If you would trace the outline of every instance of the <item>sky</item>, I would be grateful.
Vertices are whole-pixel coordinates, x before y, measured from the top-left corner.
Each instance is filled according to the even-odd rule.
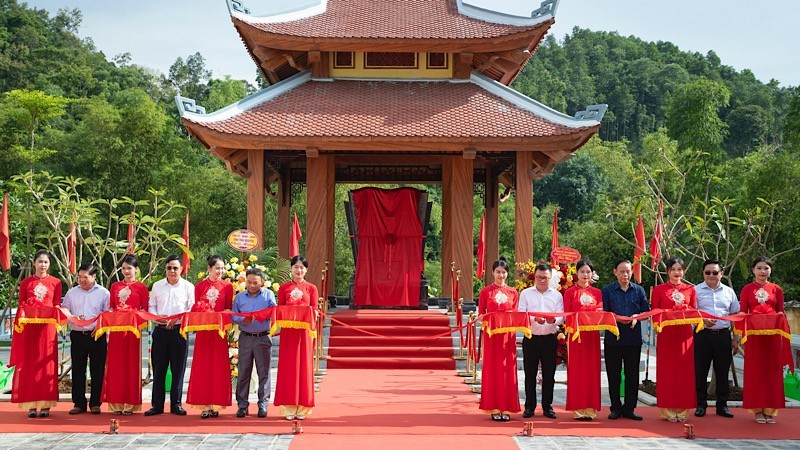
[[[749,0],[601,0],[561,0],[556,13],[556,22],[549,32],[560,40],[576,26],[597,31],[615,31],[624,36],[635,36],[647,41],[670,41],[683,50],[704,53],[714,50],[724,63],[738,70],[749,69],[764,83],[776,78],[782,86],[800,86],[800,46],[795,35],[800,19],[800,0],[779,0],[756,2]],[[31,0],[26,2],[29,6],[55,12],[62,8],[79,8],[84,18],[78,35],[91,38],[97,48],[109,58],[129,51],[133,63],[165,73],[176,59],[200,52],[216,79],[227,75],[254,83],[256,68],[231,23],[225,0]],[[531,11],[539,7],[540,0],[464,0],[474,5],[528,17]],[[310,0],[244,0],[244,4],[257,16],[296,5],[306,4]]]

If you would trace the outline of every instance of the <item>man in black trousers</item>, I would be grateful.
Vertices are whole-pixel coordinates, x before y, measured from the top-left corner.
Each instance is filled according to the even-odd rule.
[[[70,350],[72,362],[72,398],[74,406],[68,413],[73,415],[82,413],[87,410],[86,388],[86,367],[89,362],[91,380],[91,391],[88,406],[92,414],[100,414],[101,397],[107,352],[107,343],[105,334],[96,340],[94,336],[96,324],[81,326],[70,322]],[[75,317],[80,320],[91,319],[110,309],[110,292],[95,282],[97,270],[95,266],[89,263],[84,263],[78,268],[78,284],[67,292],[61,306],[66,309]]]
[[[643,418],[633,412],[638,402],[639,368],[641,357],[642,337],[641,324],[635,319],[628,323],[618,323],[619,338],[606,330],[604,341],[604,352],[611,405],[608,419],[615,420],[621,417],[639,421]],[[632,265],[630,261],[622,259],[616,263],[614,270],[617,281],[602,288],[603,310],[627,317],[632,317],[650,310],[644,289],[639,285],[631,281]],[[625,397],[623,405],[620,396],[621,372],[624,364],[625,375]]]
[[[188,351],[187,341],[180,334],[180,318],[167,320],[166,317],[190,311],[194,303],[194,285],[181,277],[182,265],[180,256],[170,254],[165,261],[166,277],[153,285],[148,307],[150,313],[165,318],[157,323],[153,333],[152,358],[153,369],[152,408],[145,412],[145,417],[164,413],[166,373],[169,366],[172,373],[172,383],[170,391],[170,413],[178,415],[187,415],[181,404],[183,381]]]
[[[727,407],[729,393],[728,374],[731,365],[735,344],[731,337],[730,322],[721,320],[704,319],[704,329],[696,333],[694,339],[697,402],[696,417],[705,416],[707,407],[707,382],[709,369],[712,363],[716,380],[716,414],[728,418],[734,417]],[[720,317],[735,314],[740,311],[740,306],[735,290],[721,283],[724,269],[716,258],[704,261],[703,268],[704,282],[695,286],[698,310]]]

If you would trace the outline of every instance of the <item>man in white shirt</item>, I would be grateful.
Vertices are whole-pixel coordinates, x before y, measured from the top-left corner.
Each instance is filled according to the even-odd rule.
[[[697,399],[697,408],[694,415],[700,417],[705,416],[707,407],[707,382],[709,369],[713,360],[713,366],[716,379],[716,414],[728,418],[734,417],[727,406],[729,394],[728,375],[731,365],[732,355],[737,347],[731,337],[730,322],[721,320],[704,319],[704,329],[696,333],[694,338]],[[695,286],[698,310],[720,317],[736,314],[741,310],[737,295],[733,289],[721,283],[724,270],[719,260],[709,259],[704,262],[703,267],[704,282]]]
[[[72,375],[72,398],[74,406],[68,413],[72,415],[83,413],[87,410],[86,387],[86,370],[88,361],[90,369],[91,381],[91,391],[88,405],[92,414],[100,414],[101,397],[107,352],[107,342],[105,334],[98,339],[94,338],[95,323],[85,326],[80,326],[70,321],[70,352],[73,366]],[[110,296],[109,291],[95,282],[97,270],[92,263],[83,263],[78,269],[78,281],[79,285],[72,288],[67,292],[61,306],[66,309],[75,317],[80,320],[91,319],[110,309]]]
[[[172,373],[172,382],[170,392],[170,413],[178,415],[187,415],[181,404],[183,381],[188,351],[187,341],[180,334],[180,318],[168,320],[162,320],[157,323],[153,333],[152,357],[153,375],[152,408],[144,413],[146,417],[164,413],[166,373],[169,366]],[[170,254],[165,261],[166,277],[154,283],[148,305],[149,313],[163,317],[167,317],[190,311],[194,303],[194,285],[181,277],[182,262],[180,256]]]
[[[557,417],[552,407],[557,351],[557,337],[558,327],[563,321],[563,317],[549,318],[533,316],[531,322],[532,337],[523,339],[522,345],[525,380],[525,405],[523,417],[528,418],[533,416],[537,405],[536,392],[536,380],[540,362],[542,370],[542,402],[543,416],[553,419]],[[518,310],[522,312],[536,312],[563,313],[564,309],[562,294],[550,287],[552,273],[549,265],[541,263],[536,266],[534,273],[535,279],[534,286],[523,290],[520,297]]]

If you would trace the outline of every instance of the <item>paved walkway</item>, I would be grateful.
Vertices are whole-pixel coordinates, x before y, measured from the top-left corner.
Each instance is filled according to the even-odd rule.
[[[273,449],[278,450],[289,449],[293,435],[233,434],[161,434],[155,435],[133,434],[53,433],[0,433],[0,449],[71,449],[122,448],[142,450],[159,448],[182,449]],[[611,450],[634,449],[638,450],[655,449],[700,449],[713,448],[736,449],[800,449],[800,440],[724,440],[704,439],[688,440],[677,438],[604,438],[571,436],[567,437],[545,436],[524,437],[517,436],[512,438],[520,449],[525,450],[542,448],[559,449],[606,449]],[[566,400],[566,369],[560,365],[556,375],[555,396],[554,403],[563,405]],[[273,352],[271,380],[273,394],[276,380],[278,343],[276,339]],[[520,398],[524,399],[523,376],[520,351],[518,378],[519,382]],[[607,392],[605,376],[601,376],[603,397],[602,404],[607,407],[610,403]],[[650,379],[655,379],[655,358],[650,358]],[[0,348],[0,360],[6,361],[8,348]],[[145,402],[150,400],[150,390],[148,385],[143,391]],[[0,401],[8,401],[10,394],[0,395]],[[186,370],[185,383],[188,383],[190,370]],[[62,396],[62,401],[69,402],[69,394]],[[232,407],[225,412],[232,415],[236,409]],[[327,327],[323,336],[327,344]],[[146,347],[142,358],[146,364]],[[255,401],[255,395],[251,392],[251,401]],[[459,363],[459,370],[463,370],[463,363]]]
[[[42,433],[40,434],[0,434],[0,450],[13,449],[55,449],[62,450],[123,448],[128,449],[144,450],[160,448],[210,450],[233,449],[254,449],[284,450],[289,448],[293,435],[228,434],[166,435],[115,435],[82,433],[78,434]],[[675,438],[607,438],[561,437],[538,436],[534,437],[512,437],[521,450],[534,450],[544,448],[555,450],[591,449],[596,450],[700,449],[796,449],[800,447],[800,441],[792,440],[725,440],[703,439],[688,440]]]

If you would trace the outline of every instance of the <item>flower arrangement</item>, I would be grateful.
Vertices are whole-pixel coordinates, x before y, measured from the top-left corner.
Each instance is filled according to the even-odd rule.
[[[237,294],[246,290],[246,273],[249,269],[253,268],[261,270],[265,274],[264,282],[264,286],[272,290],[276,293],[280,285],[276,282],[272,280],[266,266],[257,263],[258,259],[256,255],[251,254],[240,261],[238,257],[232,257],[225,263],[225,271],[222,278],[229,280],[232,284],[235,292]],[[196,275],[198,280],[206,279],[207,275],[205,272],[200,272]]]
[[[556,264],[551,267],[551,282],[550,287],[558,291],[562,292],[574,285],[576,272],[575,264],[568,264],[560,265]],[[542,262],[534,263],[531,259],[526,262],[516,264],[520,276],[515,279],[515,288],[520,291],[526,288],[535,286],[535,276],[534,274],[536,266]]]

